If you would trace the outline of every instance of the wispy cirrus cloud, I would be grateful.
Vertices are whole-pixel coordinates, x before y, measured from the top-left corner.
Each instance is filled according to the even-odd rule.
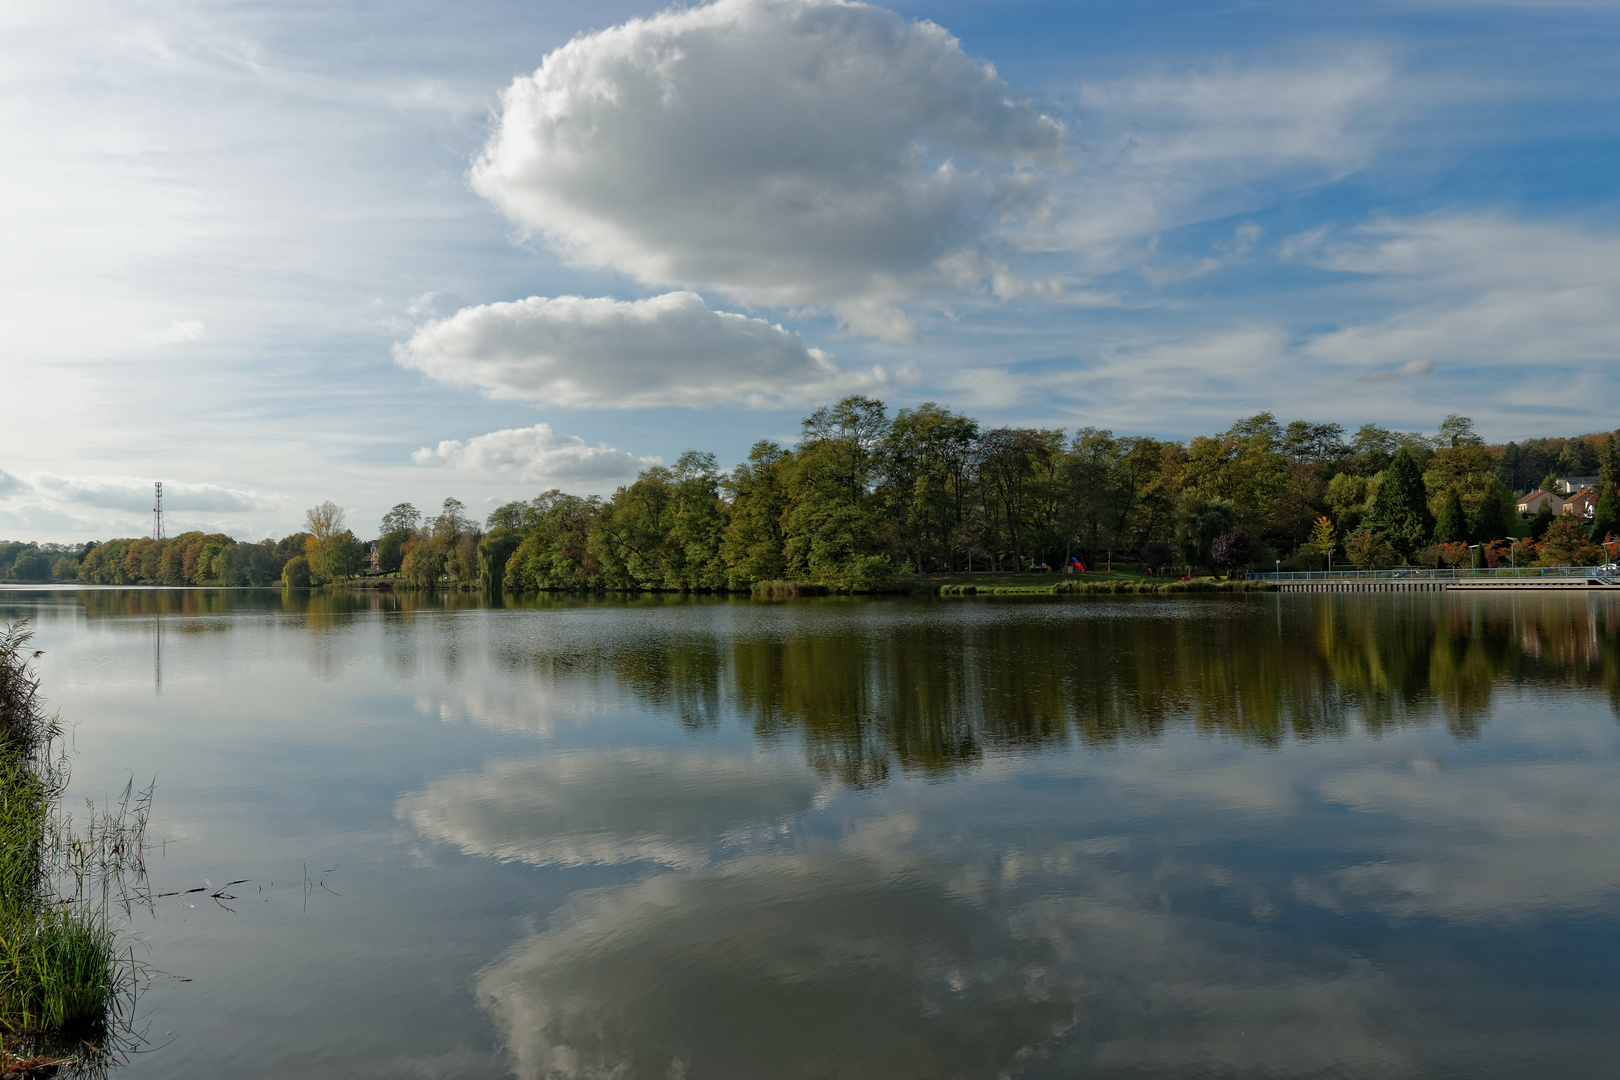
[[[151,333],[146,338],[148,345],[161,346],[179,344],[201,340],[207,336],[207,328],[204,322],[194,319],[193,320],[175,321],[162,330]]]
[[[1408,361],[1415,356],[1476,366],[1590,366],[1620,356],[1620,233],[1571,222],[1519,220],[1503,214],[1437,216],[1405,220],[1388,218],[1336,234],[1323,234],[1300,255],[1322,268],[1362,275],[1373,289],[1395,302],[1395,311],[1318,336],[1307,349],[1314,356],[1343,363],[1369,366]]]
[[[124,476],[65,476],[40,472],[28,476],[30,492],[62,502],[98,508],[140,512],[152,510],[154,501],[153,480]],[[164,481],[164,509],[185,512],[238,512],[273,509],[281,505],[281,499],[253,491],[204,482]]]

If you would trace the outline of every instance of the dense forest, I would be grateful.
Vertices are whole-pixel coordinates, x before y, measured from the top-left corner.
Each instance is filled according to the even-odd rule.
[[[729,472],[709,453],[689,450],[672,466],[652,466],[607,499],[553,490],[497,508],[481,524],[453,497],[428,517],[406,502],[388,512],[373,543],[359,540],[330,501],[308,512],[305,531],[273,542],[240,543],[220,534],[117,540],[78,548],[0,544],[0,578],[124,584],[306,585],[388,574],[421,588],[746,590],[762,582],[794,579],[845,591],[876,591],[914,574],[1125,563],[1147,572],[1414,565],[1587,565],[1607,561],[1601,545],[1620,532],[1620,443],[1611,432],[1488,446],[1467,417],[1449,415],[1432,434],[1298,421],[1284,425],[1267,412],[1181,443],[1094,429],[983,428],[972,418],[929,403],[890,415],[882,401],[856,395],[810,414],[794,447],[761,441]],[[1541,513],[1531,521],[1517,512],[1518,493],[1551,486],[1559,476],[1601,476],[1596,515]]]

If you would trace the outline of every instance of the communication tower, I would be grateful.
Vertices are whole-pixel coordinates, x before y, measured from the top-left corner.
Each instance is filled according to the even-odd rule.
[[[157,481],[155,485],[154,528],[153,540],[164,540],[164,527],[162,503],[163,489],[162,481]]]

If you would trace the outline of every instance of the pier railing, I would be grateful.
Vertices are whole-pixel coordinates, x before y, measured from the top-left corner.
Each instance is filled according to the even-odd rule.
[[[1340,582],[1418,580],[1507,580],[1550,578],[1592,578],[1620,584],[1620,569],[1610,564],[1605,566],[1461,568],[1431,569],[1404,567],[1386,570],[1366,570],[1257,573],[1252,575],[1255,579],[1277,582]]]

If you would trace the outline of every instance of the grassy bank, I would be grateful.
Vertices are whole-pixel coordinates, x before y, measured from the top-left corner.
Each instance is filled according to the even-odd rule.
[[[1274,586],[1256,581],[1232,581],[1210,577],[1184,580],[1120,570],[1071,575],[1052,573],[966,573],[901,576],[873,589],[855,590],[855,594],[928,596],[1169,594],[1195,592],[1231,593],[1270,590]],[[625,589],[594,587],[541,589],[537,592],[576,595],[751,595],[757,598],[779,600],[849,594],[850,590],[801,579],[759,581],[746,590],[688,590],[652,587]],[[319,587],[327,591],[378,590],[401,592],[477,592],[475,583],[441,583],[434,589],[422,588],[397,578],[342,579]]]
[[[144,840],[145,803],[125,801],[120,813],[94,817],[85,835],[74,835],[58,804],[67,779],[59,721],[45,711],[24,625],[0,626],[0,1039],[4,1039],[0,1072],[24,1075],[66,1075],[98,1072],[113,1054],[121,972],[117,935],[108,916],[106,888],[99,906],[89,896],[98,880],[103,886],[131,860],[137,863]]]

